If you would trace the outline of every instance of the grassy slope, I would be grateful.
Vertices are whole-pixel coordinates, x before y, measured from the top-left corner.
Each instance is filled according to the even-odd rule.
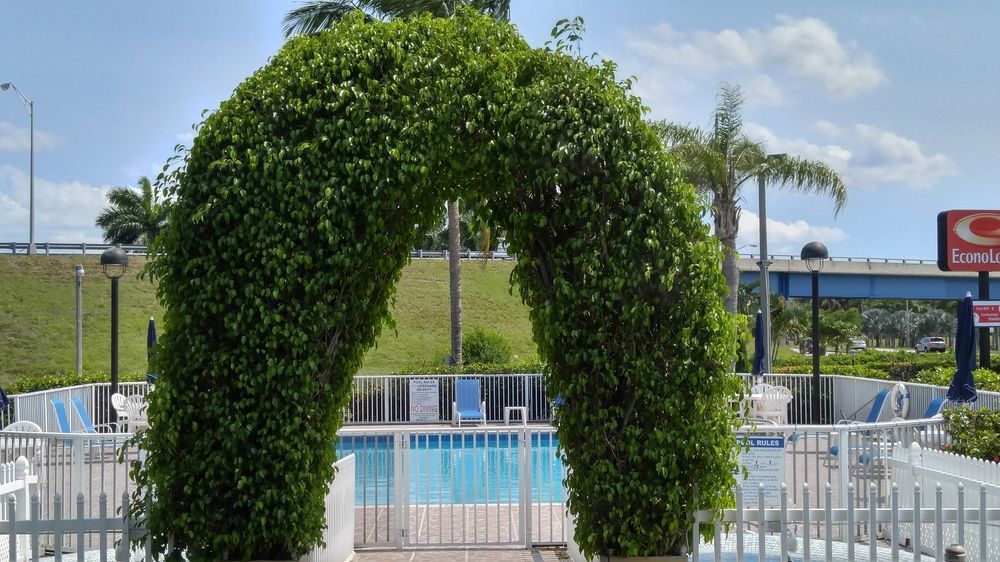
[[[79,263],[84,264],[84,370],[89,371],[107,371],[110,363],[110,282],[101,274],[97,256],[69,256],[35,257],[0,255],[0,386],[17,376],[35,376],[73,371],[75,363],[75,314],[74,267]],[[368,353],[362,373],[388,373],[406,366],[440,364],[449,351],[448,277],[446,260],[423,260],[414,262],[405,269],[398,287],[393,315],[397,325],[396,331],[384,330],[377,347]],[[509,278],[513,262],[463,262],[464,330],[477,326],[489,327],[503,333],[513,345],[515,354],[525,358],[534,354],[527,308],[509,292]],[[150,282],[137,280],[134,273],[141,269],[144,259],[133,257],[131,271],[121,282],[120,367],[122,372],[144,373],[146,367],[145,350],[146,326],[151,315],[163,330],[161,310],[155,298],[155,288]]]

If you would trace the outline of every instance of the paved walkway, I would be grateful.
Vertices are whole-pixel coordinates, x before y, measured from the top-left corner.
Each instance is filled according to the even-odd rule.
[[[488,562],[559,562],[570,560],[564,548],[537,548],[532,550],[518,549],[467,549],[392,551],[367,550],[357,551],[354,558],[354,562],[475,562],[479,561]]]

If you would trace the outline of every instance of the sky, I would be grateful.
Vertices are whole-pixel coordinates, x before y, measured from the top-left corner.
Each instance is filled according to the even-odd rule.
[[[696,2],[564,0],[512,0],[511,20],[530,44],[542,48],[557,20],[581,16],[587,26],[581,51],[618,62],[622,78],[635,76],[635,92],[650,109],[648,117],[708,128],[720,83],[740,85],[745,95],[744,128],[749,137],[764,142],[769,152],[791,154],[825,162],[840,173],[848,189],[848,202],[838,214],[828,197],[767,187],[766,202],[769,253],[796,255],[808,240],[824,241],[833,257],[935,258],[937,213],[947,209],[1000,209],[994,169],[1000,153],[1000,113],[994,110],[1000,85],[1000,42],[994,40],[1000,4],[983,1],[949,3],[914,0],[906,2]],[[35,104],[35,242],[100,242],[103,234],[93,223],[111,186],[136,185],[139,176],[155,177],[178,143],[191,145],[192,125],[230,96],[234,88],[279,50],[284,40],[280,19],[297,3],[284,0],[173,0],[169,3],[116,0],[0,0],[0,83],[10,81]],[[0,243],[28,240],[28,113],[13,91],[0,92]],[[759,227],[757,184],[744,185],[738,245],[743,253],[756,253]]]

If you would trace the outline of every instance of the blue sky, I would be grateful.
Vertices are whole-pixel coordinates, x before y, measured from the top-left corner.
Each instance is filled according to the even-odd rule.
[[[994,41],[999,5],[982,1],[956,4],[924,1],[876,3],[588,1],[580,0],[512,0],[512,21],[531,44],[542,47],[557,19],[582,15],[588,27],[582,49],[619,62],[623,76],[637,76],[636,92],[651,109],[650,117],[707,127],[720,82],[739,83],[746,93],[745,130],[771,150],[823,160],[843,174],[850,196],[839,216],[827,199],[769,188],[767,198],[769,244],[771,253],[796,253],[807,240],[824,240],[833,256],[935,257],[935,218],[939,210],[1000,207],[994,169],[1000,153],[1000,113],[992,110],[1000,86],[994,62],[1000,59],[1000,42]],[[192,127],[204,109],[216,108],[242,79],[264,64],[282,45],[281,18],[294,2],[255,0],[177,0],[169,2],[7,0],[0,16],[0,82],[11,81],[36,104],[36,241],[99,242],[102,234],[92,225],[110,185],[134,185],[140,175],[154,176],[179,142],[190,144]],[[28,240],[28,118],[13,91],[0,92],[0,242]],[[745,188],[739,245],[757,243],[756,184]]]

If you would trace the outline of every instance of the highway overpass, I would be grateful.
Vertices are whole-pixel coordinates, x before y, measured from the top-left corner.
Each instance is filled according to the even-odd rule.
[[[819,289],[820,295],[825,298],[882,298],[936,300],[960,300],[968,292],[978,299],[978,277],[976,273],[939,271],[935,261],[871,258],[833,258],[826,261],[820,274]],[[778,256],[772,255],[769,276],[771,292],[790,297],[811,297],[811,275],[805,262],[793,256]],[[741,273],[741,283],[748,284],[759,280],[759,255],[745,255],[738,259],[738,268]],[[990,280],[990,296],[1000,301],[1000,278],[995,275]]]

